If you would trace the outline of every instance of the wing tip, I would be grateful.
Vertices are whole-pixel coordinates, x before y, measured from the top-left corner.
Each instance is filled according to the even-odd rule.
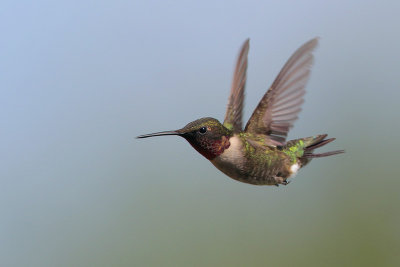
[[[318,46],[320,38],[321,37],[317,36],[312,39],[308,41],[304,44],[304,47],[308,47],[309,50],[313,50]]]

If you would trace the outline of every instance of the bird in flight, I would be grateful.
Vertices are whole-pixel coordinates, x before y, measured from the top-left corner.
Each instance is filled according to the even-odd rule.
[[[191,122],[182,128],[177,130],[160,132],[138,136],[137,138],[144,138],[168,135],[176,135],[185,138],[194,148],[217,168],[228,176],[238,181],[255,185],[288,185],[288,179],[292,177],[313,158],[324,157],[342,153],[345,150],[339,150],[316,154],[314,150],[331,142],[336,138],[327,138],[327,134],[323,134],[286,141],[287,133],[292,127],[300,112],[306,85],[310,75],[310,71],[313,61],[313,51],[317,45],[319,39],[315,38],[302,45],[288,60],[268,90],[262,98],[244,128],[242,121],[244,94],[246,82],[246,74],[248,62],[247,57],[249,50],[249,38],[245,41],[241,48],[236,65],[225,117],[222,124],[216,118],[206,117]]]

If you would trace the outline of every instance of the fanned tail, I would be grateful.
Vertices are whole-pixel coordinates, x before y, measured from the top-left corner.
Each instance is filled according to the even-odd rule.
[[[307,159],[323,157],[344,153],[346,151],[342,150],[339,150],[322,153],[318,154],[314,154],[313,151],[317,148],[321,147],[335,140],[335,138],[324,139],[327,137],[327,134],[322,134],[324,135],[319,135],[311,139],[311,140],[307,138],[309,142],[309,144],[306,144],[302,158]]]

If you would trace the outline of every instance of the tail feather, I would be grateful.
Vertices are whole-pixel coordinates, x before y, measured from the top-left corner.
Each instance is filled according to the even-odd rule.
[[[316,154],[313,153],[314,149],[321,147],[335,140],[335,138],[324,139],[327,137],[327,133],[322,135],[318,135],[317,137],[313,138],[312,142],[311,142],[305,147],[304,152],[302,158],[307,159],[323,157],[344,153],[346,151],[342,150],[339,150]]]
[[[329,138],[331,139],[320,140],[322,141],[313,144],[307,147],[306,146],[306,150],[313,150],[317,148],[321,147],[335,140],[337,138]]]
[[[318,154],[314,154],[311,152],[312,153],[305,152],[302,157],[305,158],[314,158],[325,157],[333,155],[340,154],[346,152],[343,150],[335,150],[337,151],[332,151]]]

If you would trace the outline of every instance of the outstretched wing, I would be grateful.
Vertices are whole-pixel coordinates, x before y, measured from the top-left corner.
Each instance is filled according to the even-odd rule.
[[[246,82],[247,58],[248,53],[249,49],[249,39],[247,39],[242,46],[236,65],[234,73],[230,95],[228,100],[228,104],[226,113],[224,121],[224,126],[232,130],[236,133],[242,131],[242,111],[243,107],[245,86]]]
[[[310,75],[310,69],[313,62],[313,57],[312,52],[317,45],[319,39],[315,38],[302,45],[288,60],[278,75],[270,88],[263,97],[254,111],[245,128],[245,131],[250,133],[267,135],[269,144],[274,145],[280,145],[284,144],[288,132],[297,118],[301,109],[301,105],[304,101],[303,96],[305,93],[305,87]]]

